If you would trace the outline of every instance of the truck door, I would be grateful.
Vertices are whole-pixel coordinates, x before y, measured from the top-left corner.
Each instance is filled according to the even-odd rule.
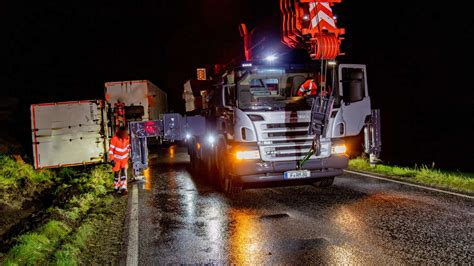
[[[339,95],[341,100],[339,109],[334,122],[332,132],[332,138],[356,136],[360,134],[365,125],[366,119],[371,113],[371,104],[368,89],[366,65],[341,64],[338,71],[339,83]]]

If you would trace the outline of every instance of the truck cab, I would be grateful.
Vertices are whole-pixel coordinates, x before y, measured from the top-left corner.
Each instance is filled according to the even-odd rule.
[[[334,177],[342,174],[349,163],[343,138],[360,134],[371,114],[370,99],[368,95],[365,65],[341,65],[339,69],[333,68],[334,73],[326,79],[327,91],[331,91],[332,99],[327,123],[320,139],[320,152],[311,156],[302,169],[298,169],[298,162],[303,159],[311,148],[315,136],[307,134],[311,118],[312,96],[299,96],[298,91],[302,84],[318,75],[318,69],[292,65],[282,66],[266,65],[250,66],[246,65],[226,72],[215,90],[211,92],[210,108],[205,112],[207,133],[203,136],[191,139],[189,145],[192,164],[204,167],[211,179],[219,184],[224,191],[230,192],[260,183],[275,182],[285,182],[293,180],[305,181],[328,185],[332,184]]]

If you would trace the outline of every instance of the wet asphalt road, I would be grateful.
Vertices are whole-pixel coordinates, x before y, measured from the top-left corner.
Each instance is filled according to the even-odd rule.
[[[451,263],[473,264],[474,255],[474,201],[363,177],[346,175],[337,179],[331,188],[320,188],[305,186],[246,190],[234,197],[230,198],[216,191],[214,187],[192,175],[188,170],[189,159],[185,151],[172,148],[164,151],[161,156],[152,160],[154,165],[147,175],[147,182],[139,185],[139,265],[162,264],[230,263],[241,264],[358,264],[384,265],[388,264]]]

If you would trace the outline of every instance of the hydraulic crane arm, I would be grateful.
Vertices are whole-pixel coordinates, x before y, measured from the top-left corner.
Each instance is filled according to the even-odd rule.
[[[320,84],[322,84],[321,90],[327,93],[325,84],[327,72],[327,64],[323,61],[334,59],[341,54],[340,49],[340,45],[343,38],[340,36],[345,33],[345,29],[339,29],[336,25],[336,20],[332,11],[332,6],[336,3],[340,3],[342,0],[280,0],[280,8],[283,16],[282,27],[282,42],[291,48],[300,48],[308,50],[310,55],[313,60],[320,60],[322,68]],[[328,121],[328,117],[333,100],[332,96],[328,97],[324,93],[315,97],[313,101],[311,113],[311,120],[308,135],[314,135],[313,143],[310,150],[302,160],[298,162],[298,169],[302,169],[306,161],[310,159],[314,154],[318,155],[320,152],[320,138],[323,133]]]
[[[280,8],[283,15],[282,35],[282,42],[286,45],[292,48],[303,48],[309,50],[312,60],[327,60],[334,59],[341,54],[340,49],[340,45],[343,38],[341,37],[346,31],[337,27],[335,18],[332,11],[332,6],[336,3],[340,3],[342,0],[280,0]]]

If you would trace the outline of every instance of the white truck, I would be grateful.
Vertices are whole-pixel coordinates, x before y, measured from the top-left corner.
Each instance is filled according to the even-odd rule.
[[[335,176],[342,175],[348,163],[347,149],[344,142],[345,138],[365,133],[367,153],[377,155],[381,148],[379,110],[372,110],[367,83],[367,73],[365,65],[341,65],[332,69],[332,80],[327,80],[332,89],[331,97],[324,98],[329,101],[322,115],[315,120],[311,117],[318,113],[312,110],[313,100],[319,102],[319,98],[298,96],[298,90],[305,81],[313,79],[317,71],[314,67],[309,69],[304,66],[290,65],[277,66],[272,64],[262,65],[246,65],[228,70],[214,86],[210,87],[208,93],[211,97],[209,109],[202,109],[201,116],[205,118],[205,132],[198,134],[192,132],[196,125],[188,122],[189,133],[185,134],[193,168],[219,185],[226,192],[234,192],[259,183],[279,182],[284,184],[293,181],[317,183],[321,186],[328,186],[332,184]],[[311,123],[320,121],[319,134],[311,133]],[[309,152],[313,147],[318,150]]]

